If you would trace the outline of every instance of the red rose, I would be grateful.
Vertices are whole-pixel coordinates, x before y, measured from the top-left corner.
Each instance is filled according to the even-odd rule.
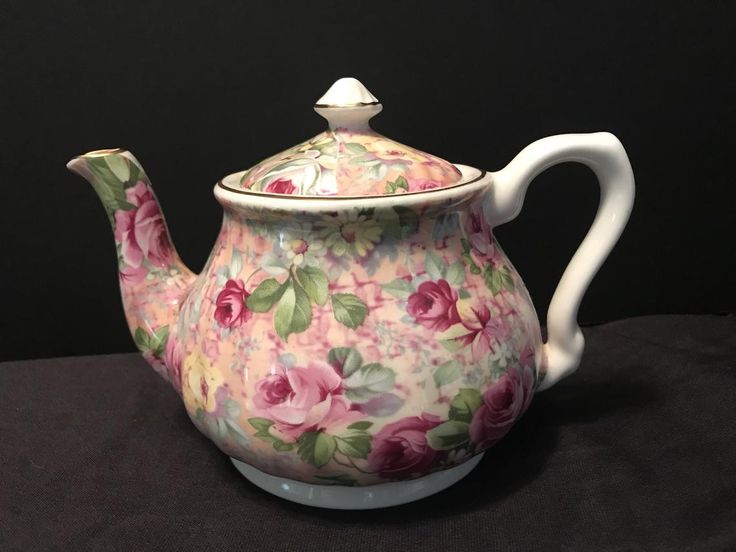
[[[431,448],[427,442],[426,433],[441,423],[441,417],[425,413],[420,416],[406,417],[395,422],[385,425],[373,438],[371,451],[368,456],[367,461],[372,471],[378,472],[381,477],[393,479],[424,475],[431,469],[441,452]]]
[[[469,428],[470,437],[476,443],[478,450],[486,449],[494,444],[505,435],[529,405],[533,394],[534,376],[531,368],[527,367],[510,369],[483,394],[483,403],[475,412]]]
[[[420,285],[417,291],[409,296],[407,304],[407,312],[414,317],[416,322],[431,330],[442,331],[447,330],[451,325],[460,322],[456,304],[458,297],[457,293],[452,289],[446,280],[441,279],[436,282],[425,282]]]
[[[250,293],[246,291],[242,280],[237,280],[229,279],[223,290],[218,294],[214,316],[217,322],[222,326],[230,328],[238,326],[249,320],[252,316],[252,312],[247,307],[245,302]]]
[[[289,179],[280,178],[271,182],[265,187],[263,191],[265,192],[283,194],[293,194],[297,191],[297,187],[293,185],[292,181]]]

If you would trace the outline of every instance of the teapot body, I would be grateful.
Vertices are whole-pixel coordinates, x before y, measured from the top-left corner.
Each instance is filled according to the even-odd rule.
[[[235,193],[220,183],[215,193],[225,209],[224,223],[209,260],[182,305],[171,356],[179,366],[182,397],[192,421],[229,456],[269,474],[312,484],[368,485],[415,478],[462,464],[502,438],[527,408],[540,378],[542,343],[538,319],[523,283],[494,238],[487,207],[490,176],[479,173],[476,184],[423,194],[361,199],[268,198],[261,194]]]

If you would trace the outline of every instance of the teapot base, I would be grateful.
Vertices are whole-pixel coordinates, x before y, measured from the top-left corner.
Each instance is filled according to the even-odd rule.
[[[310,506],[333,509],[352,510],[363,510],[389,507],[415,501],[442,491],[460,480],[473,470],[481,460],[485,453],[481,453],[462,464],[452,468],[424,476],[413,480],[385,483],[363,487],[354,487],[335,485],[316,485],[271,475],[233,458],[230,459],[239,472],[253,484],[269,493],[290,501]]]

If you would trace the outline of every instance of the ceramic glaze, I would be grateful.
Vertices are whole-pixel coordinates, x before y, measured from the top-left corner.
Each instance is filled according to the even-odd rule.
[[[455,185],[461,181],[461,172],[449,162],[392,140],[373,131],[369,125],[369,120],[382,110],[382,105],[357,79],[339,79],[315,105],[315,111],[327,119],[331,129],[263,161],[249,170],[224,179],[233,190],[242,189],[277,194],[309,196],[359,196],[394,194],[421,191]]]
[[[364,189],[365,197],[306,198],[241,183],[274,182],[269,171],[231,174],[216,185],[215,194],[225,211],[222,228],[204,270],[196,276],[179,261],[149,182],[137,159],[124,150],[100,150],[74,159],[68,166],[89,180],[101,198],[114,229],[124,308],[134,341],[152,366],[177,389],[194,424],[236,463],[237,468],[257,485],[291,500],[334,508],[371,508],[401,503],[435,493],[465,475],[484,452],[505,436],[529,406],[535,392],[577,368],[584,343],[575,319],[582,294],[623,228],[633,202],[633,179],[623,148],[610,134],[556,136],[537,142],[522,152],[504,171],[493,174],[462,166],[451,166],[457,184],[379,195]],[[528,181],[547,165],[567,160],[586,161],[599,176],[603,193],[599,215],[554,296],[548,320],[549,342],[543,343],[537,317],[522,280],[494,237],[493,227],[517,216]],[[343,88],[326,96],[339,98]],[[357,172],[353,183],[365,182]]]

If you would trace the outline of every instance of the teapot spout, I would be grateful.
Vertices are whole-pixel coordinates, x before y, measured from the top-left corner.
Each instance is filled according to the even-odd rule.
[[[127,322],[136,344],[150,364],[179,390],[181,388],[176,326],[181,303],[187,295],[196,276],[183,264],[174,247],[159,204],[147,176],[131,152],[119,149],[96,150],[74,158],[67,164],[67,168],[88,180],[95,190],[103,204],[113,229],[117,251],[120,286]]]

